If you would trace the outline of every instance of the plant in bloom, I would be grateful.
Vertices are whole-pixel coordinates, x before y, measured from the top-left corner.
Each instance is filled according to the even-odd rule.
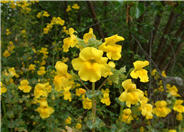
[[[91,109],[92,107],[92,100],[87,97],[86,99],[85,95],[82,96],[82,100],[83,108],[86,109]]]
[[[28,71],[34,71],[36,66],[37,65],[31,64],[30,64],[28,69],[30,70]]]
[[[41,66],[37,72],[37,74],[41,76],[45,74],[46,73],[45,68],[44,66]]]
[[[147,61],[137,61],[133,63],[134,67],[133,71],[130,73],[130,76],[135,79],[140,78],[140,81],[143,82],[148,82],[149,80],[148,73],[147,75],[148,71],[142,68],[144,68],[144,67],[149,65],[149,62]]]
[[[77,90],[76,88],[76,96],[80,96],[86,93],[86,90],[82,88],[78,88]]]
[[[93,47],[87,47],[83,49],[82,49],[79,55],[79,57],[72,60],[72,65],[75,70],[79,71],[78,74],[82,80],[86,81],[95,82],[99,80],[100,80],[101,76],[106,77],[109,75],[110,71],[110,67],[107,63],[108,58],[104,57],[103,56],[103,51],[97,49]]]
[[[20,86],[18,88],[25,93],[29,93],[32,88],[33,87],[29,86],[29,84],[28,80],[23,80],[20,82]]]
[[[119,97],[119,100],[122,102],[126,102],[127,107],[131,107],[132,104],[137,104],[141,99],[144,95],[143,91],[140,90],[136,88],[136,84],[132,83],[132,80],[130,79],[125,80],[123,83],[122,81],[122,85],[125,90]]]
[[[48,93],[50,93],[52,89],[51,85],[48,83],[38,83],[35,87],[34,92],[34,96],[35,98],[46,97],[48,96]]]
[[[163,100],[160,101],[157,101],[155,104],[155,106],[157,107],[153,108],[153,113],[157,115],[155,116],[162,117],[166,117],[171,111],[172,110],[167,107],[167,102]]]
[[[73,3],[72,8],[77,10],[81,8],[80,7],[78,4],[74,4]]]
[[[100,103],[106,104],[108,107],[111,103],[109,96],[109,89],[108,89],[103,90],[102,88],[101,92],[102,90],[103,96],[100,101],[102,102]]]
[[[72,118],[69,116],[68,116],[65,121],[65,124],[71,124]]]
[[[7,92],[7,88],[1,83],[3,82],[0,82],[0,89],[1,87],[0,92],[1,90],[0,95],[3,93],[6,93]]]
[[[184,100],[176,100],[174,105],[173,110],[180,113],[184,113],[184,106],[182,105],[183,101]]]
[[[132,114],[132,113],[131,109],[127,109],[129,108],[125,109],[124,109],[121,116],[120,115],[120,119],[123,123],[124,122],[128,124],[130,124],[133,119]]]
[[[121,58],[121,54],[122,46],[120,45],[115,44],[120,41],[122,41],[125,39],[122,37],[117,35],[113,35],[113,36],[106,38],[105,37],[105,41],[101,46],[100,44],[99,49],[107,53],[107,56],[109,59],[118,60]]]

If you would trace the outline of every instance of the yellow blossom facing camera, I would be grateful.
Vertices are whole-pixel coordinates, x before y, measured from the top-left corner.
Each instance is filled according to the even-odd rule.
[[[1,81],[0,84],[1,89],[0,92],[1,90],[0,95],[7,92],[7,89],[2,83]]]
[[[130,73],[130,76],[135,79],[140,78],[140,81],[143,82],[148,82],[149,80],[148,73],[147,75],[148,71],[142,68],[144,68],[144,67],[149,65],[149,61],[137,61],[133,63],[134,67],[133,71]]]
[[[65,124],[71,124],[72,118],[69,116],[68,116],[65,121]]]
[[[8,57],[11,55],[9,51],[7,50],[6,49],[3,53],[3,56],[7,58]]]
[[[100,101],[102,102],[100,103],[106,104],[108,107],[111,103],[109,96],[109,89],[103,90],[102,88],[101,92],[102,90],[103,96]]]
[[[106,77],[110,74],[110,67],[107,63],[108,58],[104,57],[103,56],[103,51],[97,49],[92,47],[87,47],[83,49],[82,49],[79,55],[79,57],[72,60],[72,65],[75,70],[79,71],[78,74],[82,80],[86,81],[95,82],[99,80],[100,80],[101,76]]]
[[[34,71],[36,66],[37,65],[31,64],[30,64],[28,69],[30,70],[28,71]]]
[[[18,88],[25,93],[29,93],[32,88],[33,87],[29,86],[29,84],[28,80],[23,80],[20,82],[20,86]]]
[[[133,105],[138,103],[143,97],[144,96],[144,92],[136,88],[136,84],[132,83],[131,79],[128,79],[126,80],[123,82],[122,81],[122,85],[125,90],[119,97],[119,100],[122,102],[126,102],[127,107],[131,107],[132,103]]]
[[[42,96],[43,97],[47,97],[48,95],[48,93],[50,93],[52,88],[50,84],[49,86],[49,83],[39,83],[35,86],[34,93],[34,97],[36,98],[40,98]]]
[[[132,113],[131,109],[124,109],[122,113],[121,118],[120,118],[122,122],[124,122],[128,124],[130,124],[133,119],[132,114]]]
[[[183,101],[184,100],[176,100],[175,104],[174,105],[173,110],[179,112],[180,113],[184,113],[184,106],[182,105]]]
[[[155,116],[162,117],[166,117],[171,111],[167,106],[167,102],[163,100],[161,101],[157,101],[155,104],[156,107],[153,109],[153,113],[157,115]]]
[[[152,119],[153,117],[153,113],[152,115],[153,109],[152,111],[153,106],[151,104],[145,103],[141,103],[140,110],[141,108],[141,114],[146,117],[147,121],[148,119]]]
[[[75,127],[77,129],[81,129],[82,125],[81,123],[77,123]]]
[[[76,96],[79,96],[86,93],[86,90],[82,88],[78,88],[77,90],[76,88]]]
[[[91,39],[96,39],[96,37],[93,33],[93,29],[91,27],[89,30],[89,33],[85,33],[83,37],[84,42],[87,43],[88,43],[88,40]]]
[[[105,37],[105,41],[101,46],[100,44],[99,49],[107,53],[107,57],[110,59],[115,60],[119,60],[121,58],[121,54],[122,46],[120,45],[115,44],[120,41],[122,41],[125,39],[122,37],[117,35],[113,35],[113,36],[106,38]]]
[[[46,68],[42,66],[42,68],[41,66],[37,72],[37,74],[41,76],[45,74],[46,73],[45,69]]]
[[[176,97],[180,97],[179,93],[178,95],[178,90],[176,86],[174,84],[171,88],[171,85],[169,84],[166,85],[167,89],[167,90],[171,95]]]
[[[73,4],[72,8],[77,10],[81,8],[80,7],[78,4]]]

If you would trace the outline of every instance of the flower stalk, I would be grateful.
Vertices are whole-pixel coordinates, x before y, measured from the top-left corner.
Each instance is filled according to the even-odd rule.
[[[92,115],[93,127],[94,125],[96,121],[96,102],[95,95],[92,99]],[[94,96],[95,93],[95,82],[93,82],[92,85],[92,92]],[[95,128],[93,128],[92,131],[93,132],[95,132]]]

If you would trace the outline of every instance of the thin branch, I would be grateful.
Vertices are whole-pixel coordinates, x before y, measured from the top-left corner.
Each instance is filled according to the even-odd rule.
[[[89,90],[87,86],[85,85],[81,79],[80,80],[80,81],[84,87],[88,90]]]

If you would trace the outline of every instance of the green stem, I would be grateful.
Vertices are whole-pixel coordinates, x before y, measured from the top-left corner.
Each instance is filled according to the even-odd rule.
[[[96,121],[96,102],[95,97],[93,97],[92,100],[92,113],[93,127],[94,125]],[[95,93],[95,82],[93,82],[92,85],[92,90],[93,96]],[[93,132],[95,132],[95,128],[93,128],[92,131]]]
[[[3,117],[5,122],[7,122],[6,113],[6,107],[4,103],[4,101],[0,102],[2,103],[3,111]],[[4,124],[7,131],[8,131],[8,128],[4,122]]]

